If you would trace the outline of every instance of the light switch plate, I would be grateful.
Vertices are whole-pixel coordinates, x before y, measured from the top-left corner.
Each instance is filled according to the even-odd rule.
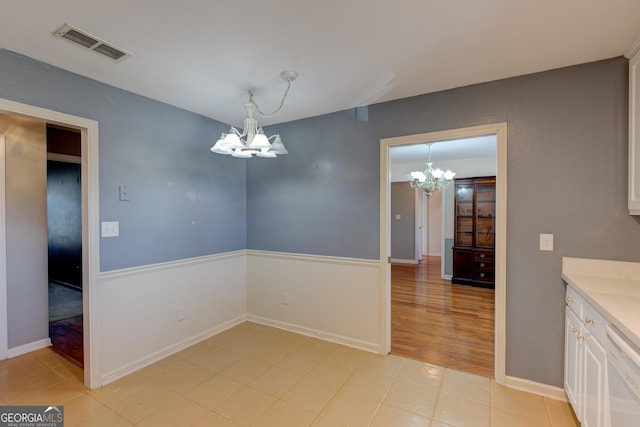
[[[553,251],[554,239],[554,235],[552,234],[540,234],[539,239],[539,249],[542,251]]]
[[[396,220],[400,220],[401,218],[401,214],[396,214],[395,217]]]
[[[122,201],[130,201],[130,199],[129,190],[127,186],[120,186],[119,189],[119,200]]]
[[[101,225],[101,237],[115,237],[119,236],[119,222],[117,221],[113,221],[109,222],[102,222]]]

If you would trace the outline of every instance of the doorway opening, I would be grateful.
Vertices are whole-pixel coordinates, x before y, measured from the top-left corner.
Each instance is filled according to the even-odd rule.
[[[460,324],[450,316],[450,304],[459,304],[455,311],[470,313],[474,311],[473,304],[481,305],[484,312],[493,311],[494,319],[483,319],[485,332],[495,339],[487,345],[494,347],[489,362],[489,373],[477,372],[485,376],[493,376],[498,384],[505,384],[505,323],[506,301],[505,297],[506,275],[506,124],[502,123],[447,131],[383,139],[381,145],[381,262],[386,266],[381,285],[384,315],[381,327],[381,337],[387,352],[401,353],[408,348],[400,331],[392,332],[393,306],[412,306],[413,313],[400,313],[396,320],[405,325],[410,324],[415,313],[429,311],[441,323],[440,327],[454,335],[449,342],[449,349],[458,346],[463,353],[473,351],[473,345],[455,337],[455,328],[461,328]],[[393,169],[389,154],[394,147],[410,146],[418,144],[438,143],[486,136],[495,138],[496,153],[492,161],[496,168],[495,237],[495,290],[455,285],[462,293],[445,293],[451,290],[451,255],[453,236],[447,230],[446,221],[452,221],[451,216],[443,213],[440,257],[432,256],[436,252],[427,248],[415,255],[416,263],[394,263],[392,225],[397,216],[391,207]],[[434,325],[414,323],[412,332],[422,338],[426,338],[428,354],[439,354],[438,345],[444,345],[441,339],[427,336],[430,329],[434,329]],[[446,213],[448,204],[453,204],[453,190],[449,188],[443,192],[442,210]],[[405,288],[392,293],[392,270],[396,279],[407,282]],[[460,366],[448,366],[444,362],[432,361],[431,363],[462,370]],[[426,291],[421,296],[415,297],[419,287]],[[416,221],[417,228],[429,226]],[[470,175],[486,175],[485,173],[469,172]],[[419,229],[415,231],[416,236],[422,236]],[[409,187],[405,177],[403,185]],[[480,342],[491,338],[479,338]],[[407,280],[407,271],[412,272]]]
[[[82,337],[84,384],[91,389],[101,386],[100,358],[96,356],[100,347],[98,328],[99,313],[95,293],[99,276],[99,195],[98,174],[99,170],[98,157],[98,125],[96,121],[4,99],[0,99],[0,114],[29,119],[74,130],[80,133],[81,169],[82,250],[81,276],[82,290]],[[28,338],[23,331],[24,323],[15,321],[15,315],[21,311],[20,305],[14,301],[11,305],[9,300],[21,291],[8,282],[7,274],[0,274],[0,360],[32,351],[47,345],[49,338],[44,339],[39,332],[35,338]],[[0,236],[0,266],[7,266],[7,254],[8,242],[4,231]],[[5,174],[0,174],[0,212],[4,212],[7,207]],[[2,144],[0,155],[0,171],[4,171],[6,164],[4,137],[0,137]],[[45,312],[43,322],[27,322],[46,331],[48,326],[47,312]],[[44,306],[46,311],[47,285],[47,266],[42,287]],[[0,213],[0,229],[7,230],[7,216]],[[46,263],[47,240],[45,235],[43,246]],[[43,226],[46,227],[46,214]]]
[[[495,213],[486,206],[490,201],[495,204],[496,142],[495,134],[473,138],[391,147],[390,154],[392,223],[391,228],[391,353],[453,369],[490,378],[494,376],[494,298],[493,281],[494,227]],[[478,263],[477,281],[461,279],[459,272],[473,268],[474,258],[464,259],[459,254],[474,254],[471,243],[476,234],[469,228],[474,225],[473,205],[466,201],[472,194],[468,182],[474,182],[482,176],[487,183],[481,189],[495,189],[491,194],[482,191],[483,201],[477,203],[479,209],[484,207],[487,212],[476,221],[482,229],[475,254],[493,260]],[[413,171],[423,171],[428,152],[435,168],[455,171],[455,180],[427,195],[422,189],[409,186],[408,181]],[[397,233],[402,216],[397,211],[416,211],[415,218],[405,221],[405,226],[415,233]],[[400,263],[396,255],[403,247],[417,263]],[[399,195],[408,194],[404,204]],[[417,248],[412,254],[411,247]]]
[[[47,153],[47,208],[48,252],[48,287],[49,335],[54,351],[81,368],[84,366],[83,344],[82,267],[82,207],[81,174],[81,133],[77,130],[55,125],[47,124],[46,131]]]

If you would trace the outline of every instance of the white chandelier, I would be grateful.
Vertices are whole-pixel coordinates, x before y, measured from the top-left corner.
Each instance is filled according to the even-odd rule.
[[[213,153],[229,155],[240,158],[250,158],[254,156],[266,158],[274,158],[278,155],[288,154],[279,134],[268,137],[264,134],[262,127],[258,127],[258,123],[254,116],[256,112],[264,116],[271,116],[277,113],[282,107],[289,91],[292,82],[297,76],[296,71],[282,71],[280,75],[289,84],[277,109],[269,114],[262,113],[253,99],[253,93],[249,89],[249,99],[244,105],[246,116],[244,120],[244,130],[238,131],[235,127],[231,126],[228,133],[222,133],[220,137],[217,141],[210,149]]]
[[[450,170],[444,171],[438,168],[434,170],[433,167],[433,162],[431,162],[430,151],[431,143],[428,144],[428,161],[426,164],[426,169],[423,171],[412,171],[407,177],[412,188],[420,188],[425,192],[427,197],[430,197],[435,190],[447,188],[451,183],[456,174]]]

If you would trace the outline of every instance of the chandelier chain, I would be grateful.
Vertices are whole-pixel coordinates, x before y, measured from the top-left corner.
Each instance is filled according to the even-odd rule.
[[[250,98],[249,100],[255,107],[256,111],[260,114],[265,117],[270,117],[274,115],[280,111],[283,106],[289,92],[291,85],[291,79],[287,79],[287,87],[282,98],[278,107],[273,112],[269,113],[265,113],[261,111],[259,107],[253,98],[253,94],[251,90],[249,90],[249,94]]]

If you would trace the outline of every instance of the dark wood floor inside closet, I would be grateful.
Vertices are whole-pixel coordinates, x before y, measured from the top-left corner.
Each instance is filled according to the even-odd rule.
[[[392,264],[391,271],[391,318],[392,354],[399,355],[445,367],[479,375],[490,378],[494,378],[494,321],[495,315],[494,290],[461,285],[454,285],[441,279],[440,257],[425,257],[418,265]]]
[[[81,315],[49,323],[49,332],[52,343],[52,350],[82,369],[84,365],[83,346],[83,316]]]

